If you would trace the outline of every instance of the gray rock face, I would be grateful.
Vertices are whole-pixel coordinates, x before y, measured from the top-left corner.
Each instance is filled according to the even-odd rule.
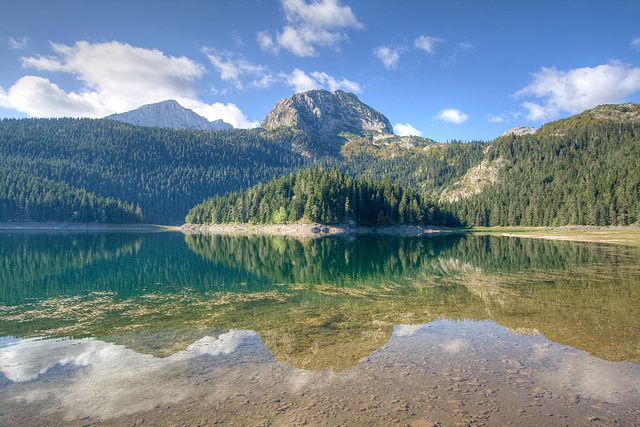
[[[347,132],[362,135],[366,132],[393,134],[393,129],[389,121],[384,115],[363,103],[353,94],[341,91],[331,92],[324,90],[313,90],[307,92],[295,94],[288,98],[280,100],[262,122],[262,127],[269,129],[288,127],[298,128],[306,133],[321,136],[335,136],[342,132]]]
[[[233,126],[221,120],[217,120],[210,122],[205,118],[190,110],[183,107],[177,102],[173,100],[168,100],[157,103],[145,105],[131,111],[123,113],[110,115],[104,118],[140,126],[185,129],[216,130],[223,130],[232,129]]]
[[[502,136],[506,136],[513,135],[518,136],[527,135],[535,133],[537,129],[533,127],[516,127],[508,130],[503,133]]]

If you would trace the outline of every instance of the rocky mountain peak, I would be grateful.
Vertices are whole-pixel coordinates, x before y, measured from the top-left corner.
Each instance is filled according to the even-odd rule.
[[[519,126],[521,127],[516,127],[509,129],[502,134],[502,136],[510,136],[508,135],[520,136],[527,135],[535,133],[537,129],[533,127],[529,127]]]
[[[156,103],[144,105],[134,110],[105,117],[107,119],[114,120],[140,126],[182,129],[221,130],[231,129],[234,127],[221,120],[210,121],[191,110],[183,107],[176,100],[167,100]]]
[[[262,126],[267,129],[272,129],[286,127],[293,127],[312,135],[323,136],[335,136],[343,132],[362,135],[366,132],[393,134],[393,129],[389,121],[384,115],[360,101],[356,95],[339,90],[332,93],[326,90],[312,90],[302,93],[298,93],[277,102],[273,109],[262,122]]]

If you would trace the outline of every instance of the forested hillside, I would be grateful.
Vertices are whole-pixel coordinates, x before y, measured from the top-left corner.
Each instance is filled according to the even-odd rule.
[[[335,185],[365,185],[373,192],[387,190],[382,217],[379,206],[372,206],[373,216],[360,211],[354,219],[366,224],[416,222],[424,220],[400,212],[400,192],[432,207],[434,202],[465,225],[627,225],[640,220],[640,107],[636,104],[602,106],[563,120],[547,124],[532,134],[508,134],[491,142],[439,143],[420,137],[400,137],[386,133],[363,131],[360,135],[343,133],[323,138],[292,128],[210,131],[139,127],[108,120],[76,119],[0,119],[0,221],[45,221],[182,223],[189,209],[206,199],[247,188],[286,175],[273,186],[287,185],[291,172],[310,166],[335,168],[348,175],[314,182],[321,186],[335,178]],[[315,211],[286,206],[286,221],[304,220],[337,223],[349,217],[343,210],[348,191],[338,196],[323,187],[313,192],[308,188],[302,197],[316,204]],[[273,190],[281,199],[265,201],[266,205],[246,217],[251,222],[271,222],[289,194]],[[201,217],[189,219],[198,222],[213,218],[202,210],[204,204],[191,212],[201,212]],[[246,216],[235,211],[227,220],[238,221]],[[442,218],[428,215],[424,218],[442,223]],[[352,207],[354,200],[349,192],[349,201]]]
[[[65,221],[115,223],[135,223],[144,221],[141,209],[133,204],[110,198],[99,197],[85,190],[72,187],[64,183],[52,181],[46,178],[42,178],[17,170],[10,171],[4,168],[0,168],[0,221]]]
[[[370,135],[363,137],[352,135],[342,147],[341,156],[334,164],[346,172],[359,176],[365,176],[373,180],[387,178],[392,182],[410,187],[434,198],[447,186],[462,176],[471,168],[483,159],[483,152],[489,143],[476,141],[466,143],[455,141],[440,144],[423,137],[401,137],[390,135],[383,138],[376,138]]]
[[[219,132],[138,127],[109,120],[75,119],[6,119],[0,121],[0,179],[12,181],[0,188],[1,220],[53,220],[115,222],[145,221],[159,223],[182,223],[189,208],[210,196],[248,187],[305,165],[308,160],[291,148],[305,138],[294,131],[235,130]]]
[[[212,198],[193,208],[187,216],[187,223],[271,223],[316,222],[326,224],[353,222],[362,225],[409,224],[427,224],[458,225],[451,217],[442,213],[435,204],[408,187],[387,180],[375,181],[365,178],[355,178],[336,169],[312,168],[301,170],[296,173],[275,179],[264,185],[260,184],[247,190]]]
[[[547,124],[534,134],[519,136],[506,136],[493,141],[485,157],[490,160],[503,159],[505,166],[499,175],[498,182],[476,196],[444,206],[456,214],[464,223],[472,225],[510,225],[555,226],[571,224],[604,225],[626,225],[640,221],[640,106],[633,104],[610,106],[602,106],[570,118]]]

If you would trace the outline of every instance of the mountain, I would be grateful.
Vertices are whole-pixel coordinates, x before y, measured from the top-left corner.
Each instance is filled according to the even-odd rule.
[[[287,173],[308,164],[306,159],[292,151],[290,147],[300,136],[291,130],[274,133],[259,129],[237,129],[221,132],[144,127],[102,119],[0,119],[0,221],[38,221],[123,222],[182,223],[189,209],[207,197],[241,189]]]
[[[638,104],[604,105],[568,118],[543,125],[533,133],[513,132],[489,142],[484,141],[439,143],[426,138],[394,136],[385,117],[343,92],[313,91],[282,100],[266,120],[266,128],[220,132],[135,126],[113,120],[75,119],[0,119],[0,221],[70,221],[182,223],[189,209],[208,198],[247,188],[312,165],[325,166],[375,183],[383,180],[383,193],[395,185],[414,191],[427,203],[438,200],[440,208],[467,225],[564,225],[569,224],[626,225],[640,220],[640,110]],[[305,116],[303,105],[314,105]],[[240,214],[247,203],[235,206]],[[277,122],[277,115],[289,118]],[[330,191],[320,197],[332,197]]]
[[[338,90],[333,93],[325,90],[313,90],[302,93],[298,93],[277,102],[275,106],[262,122],[262,127],[268,129],[285,128],[296,128],[310,135],[321,137],[334,137],[344,132],[359,135],[363,135],[368,132],[388,134],[393,134],[393,129],[389,121],[384,115],[360,101],[356,95]]]
[[[443,199],[453,202],[448,206],[464,223],[480,225],[508,225],[553,226],[572,224],[603,225],[626,225],[640,221],[640,107],[637,103],[616,105],[602,105],[571,117],[546,124],[532,134],[512,134],[500,137],[490,143],[485,150],[482,170],[473,167],[462,177],[443,192]]]
[[[189,109],[182,107],[179,103],[174,100],[168,100],[157,103],[145,105],[127,112],[111,115],[104,118],[140,126],[180,129],[216,130],[227,130],[234,127],[220,119],[211,122]]]
[[[521,127],[516,127],[509,129],[502,134],[502,136],[506,136],[513,135],[519,136],[531,134],[535,133],[537,129],[532,127],[525,127],[519,126]]]

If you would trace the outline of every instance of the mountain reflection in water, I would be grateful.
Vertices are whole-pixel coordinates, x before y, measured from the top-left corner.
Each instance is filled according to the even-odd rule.
[[[632,249],[572,243],[482,236],[452,236],[432,238],[359,237],[300,240],[279,237],[183,236],[179,234],[3,234],[0,246],[0,335],[20,337],[87,337],[122,344],[137,351],[163,357],[185,348],[200,337],[192,331],[242,329],[255,331],[278,360],[303,369],[348,369],[387,342],[395,324],[421,324],[438,318],[492,320],[519,333],[542,334],[551,340],[575,347],[607,360],[640,361],[640,306],[640,255]]]

